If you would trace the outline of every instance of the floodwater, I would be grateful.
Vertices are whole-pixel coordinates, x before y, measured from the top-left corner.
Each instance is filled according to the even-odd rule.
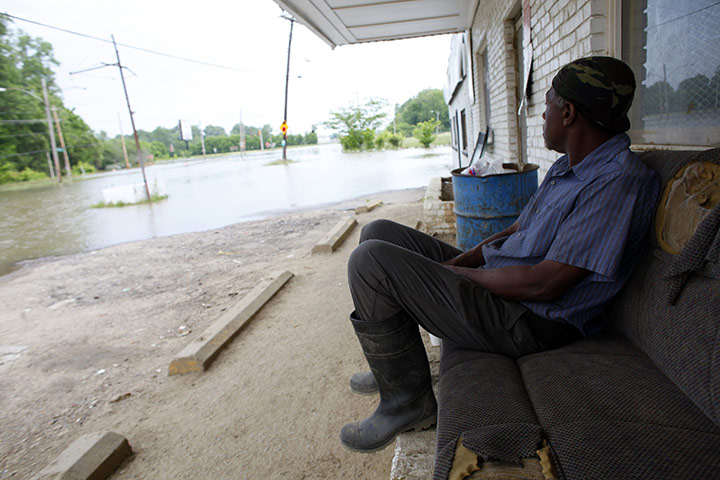
[[[125,242],[180,233],[208,230],[239,222],[265,218],[278,212],[345,200],[382,191],[424,187],[432,176],[447,176],[453,167],[450,147],[343,154],[337,143],[288,149],[287,158],[296,162],[285,165],[265,165],[281,158],[282,152],[277,150],[210,159],[158,164],[146,168],[148,183],[163,182],[169,198],[155,203],[117,208],[89,208],[103,200],[102,192],[104,188],[143,182],[140,169],[102,174],[83,180],[23,189],[0,191],[0,275],[8,273],[17,262],[28,259],[79,252]]]

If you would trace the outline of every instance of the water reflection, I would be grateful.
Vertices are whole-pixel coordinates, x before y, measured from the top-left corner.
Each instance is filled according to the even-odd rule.
[[[251,153],[243,157],[235,156],[205,161],[167,163],[147,168],[148,182],[160,181],[165,183],[169,199],[149,205],[94,209],[89,206],[101,201],[103,188],[142,182],[139,171],[121,171],[63,184],[0,192],[0,274],[6,273],[13,263],[25,259],[76,252],[134,240],[194,231],[201,231],[270,215],[273,211],[304,207],[343,200],[382,191],[426,186],[431,176],[447,176],[452,167],[452,155],[449,147],[426,150],[419,149],[343,154],[337,144],[288,150],[288,157],[296,162],[285,165],[265,165],[280,158],[280,151]]]

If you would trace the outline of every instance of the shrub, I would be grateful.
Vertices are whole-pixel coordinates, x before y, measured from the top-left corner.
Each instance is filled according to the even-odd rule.
[[[418,123],[413,132],[413,134],[423,146],[423,147],[428,148],[435,139],[434,131],[439,124],[440,123],[434,120],[427,121]]]
[[[22,182],[34,180],[38,180],[47,178],[46,173],[38,172],[27,167],[20,171],[15,170],[13,163],[0,168],[0,184]]]
[[[89,173],[94,173],[96,170],[94,166],[82,161],[76,165],[72,167],[73,175],[79,175]]]

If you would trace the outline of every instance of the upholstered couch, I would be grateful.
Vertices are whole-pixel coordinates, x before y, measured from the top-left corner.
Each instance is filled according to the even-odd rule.
[[[611,480],[616,479],[707,480],[720,478],[720,205],[715,205],[720,198],[720,148],[703,152],[645,152],[639,157],[659,174],[663,187],[648,245],[628,285],[604,312],[606,330],[601,334],[558,349],[517,359],[464,350],[445,341],[441,352],[435,479],[458,478]]]

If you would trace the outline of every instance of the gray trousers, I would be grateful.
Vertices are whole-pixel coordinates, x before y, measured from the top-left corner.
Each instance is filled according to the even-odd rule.
[[[562,346],[582,337],[577,329],[568,324],[547,320],[536,315],[520,303],[502,299],[492,294],[479,285],[455,273],[439,263],[461,254],[461,250],[414,229],[386,220],[376,220],[362,228],[360,244],[351,255],[348,265],[348,280],[357,318],[363,322],[379,323],[399,315],[407,315],[430,333],[463,348],[517,357]]]

